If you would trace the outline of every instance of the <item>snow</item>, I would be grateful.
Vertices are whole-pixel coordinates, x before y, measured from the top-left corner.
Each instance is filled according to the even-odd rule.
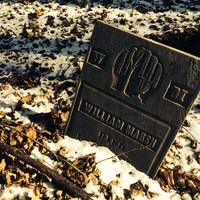
[[[182,32],[186,27],[197,28],[199,24],[200,12],[192,10],[186,8],[191,6],[190,1],[186,2],[185,6],[178,4],[174,4],[173,9],[169,9],[165,11],[153,12],[159,8],[163,9],[163,1],[159,0],[155,0],[153,4],[147,1],[140,1],[138,5],[134,8],[125,3],[126,7],[119,7],[119,2],[115,1],[114,6],[106,7],[97,3],[89,9],[88,7],[82,8],[76,5],[68,3],[64,4],[60,4],[57,2],[42,3],[38,1],[25,3],[15,2],[0,2],[0,34],[11,33],[11,39],[4,40],[0,40],[0,63],[6,65],[0,68],[5,77],[13,74],[13,71],[21,72],[25,72],[27,65],[30,66],[33,61],[37,61],[42,67],[50,66],[52,72],[42,75],[40,87],[30,88],[31,89],[15,88],[9,84],[6,89],[0,91],[0,111],[7,113],[14,111],[15,120],[23,122],[23,124],[27,124],[31,122],[27,115],[31,113],[48,113],[54,108],[54,104],[61,98],[71,102],[71,98],[65,90],[56,97],[54,91],[54,85],[62,83],[62,75],[67,80],[72,80],[73,74],[77,73],[77,68],[82,68],[84,58],[92,32],[94,25],[94,21],[102,18],[104,12],[106,16],[103,20],[126,31],[132,32],[142,36],[153,33],[162,34],[164,25],[169,25],[170,30],[178,29]],[[116,196],[124,198],[124,189],[129,189],[130,185],[138,181],[149,186],[149,191],[159,194],[154,197],[143,196],[139,195],[133,198],[136,200],[157,199],[166,199],[177,200],[183,198],[189,200],[192,198],[189,194],[183,194],[182,196],[173,190],[166,192],[163,190],[157,181],[150,178],[125,161],[121,160],[112,152],[106,147],[98,146],[91,142],[87,141],[80,141],[66,136],[57,142],[49,141],[47,145],[51,151],[55,152],[64,146],[68,151],[67,158],[72,160],[95,152],[97,166],[102,182],[107,184],[117,181],[117,183],[112,186],[113,200]],[[192,136],[185,130],[178,133],[176,139],[184,148],[178,149],[172,145],[165,159],[171,169],[177,165],[181,165],[185,171],[189,171],[197,169],[197,175],[200,176],[200,166],[194,158],[190,165],[187,161],[187,155],[194,157],[194,154],[200,151],[200,147],[199,142],[196,149],[191,149],[189,140],[182,136],[193,137],[200,141],[200,111],[194,106],[200,103],[200,95],[187,117],[191,125],[187,130],[191,132]],[[25,23],[28,26],[30,22],[27,15],[36,11],[40,13],[34,23],[39,24],[39,35],[42,29],[46,27],[47,16],[54,16],[54,27],[49,26],[42,36],[50,41],[50,44],[46,44],[42,39],[31,40],[30,38],[23,38],[22,34]],[[19,195],[19,199],[25,199],[26,194],[33,196],[33,188],[24,188],[16,186],[11,186],[7,188],[1,188],[0,193],[0,199],[14,199],[15,196]],[[40,160],[51,168],[57,168],[59,164],[40,152],[37,146],[31,152],[31,157]],[[17,103],[21,97],[34,94],[36,96],[31,104],[23,104],[24,112],[14,110]],[[95,185],[91,180],[87,185],[85,189],[88,193],[93,193],[98,196],[92,199],[100,200],[104,199],[103,194],[99,192],[99,185]],[[82,36],[75,41],[71,41],[72,35],[70,31],[76,25]],[[146,6],[150,11],[141,14],[136,8],[141,4]],[[68,26],[63,24],[61,18],[74,21]],[[48,189],[48,196],[52,197],[53,186],[47,185]],[[46,57],[42,54],[54,52],[55,58]],[[55,47],[57,42],[61,44],[66,42],[63,48],[59,46]],[[75,65],[73,62],[74,57],[79,59]],[[81,26],[81,22],[86,22],[85,28]],[[174,22],[168,22],[167,17],[172,19]],[[120,20],[125,20],[125,24],[121,24]],[[33,47],[34,44],[38,44],[38,48]],[[9,45],[9,48],[2,45],[3,44]],[[154,30],[151,25],[157,26]],[[195,8],[199,9],[198,4]],[[28,31],[32,32],[31,27]],[[51,99],[56,98],[55,101]]]
[[[62,147],[67,148],[68,152],[67,154],[68,158],[73,158],[73,159],[81,157],[90,154],[95,153],[96,157],[97,168],[100,170],[100,178],[104,183],[108,184],[114,181],[117,181],[117,185],[112,187],[112,192],[114,196],[123,197],[123,189],[129,189],[130,185],[140,180],[144,185],[148,185],[151,192],[159,193],[159,198],[157,197],[151,199],[170,199],[170,194],[166,193],[161,189],[159,184],[153,180],[143,173],[137,170],[130,164],[123,160],[119,160],[115,154],[111,152],[108,148],[101,146],[97,146],[90,142],[85,141],[81,141],[65,136],[65,138],[57,143],[48,143],[48,148],[55,152]],[[89,193],[94,191],[96,195],[99,193],[99,187],[89,182],[85,190]],[[147,197],[136,197],[137,200],[147,199]],[[33,149],[32,156],[38,150]],[[104,200],[100,193],[99,200]],[[38,152],[36,157],[40,157]],[[115,161],[112,159],[108,159],[114,157]]]

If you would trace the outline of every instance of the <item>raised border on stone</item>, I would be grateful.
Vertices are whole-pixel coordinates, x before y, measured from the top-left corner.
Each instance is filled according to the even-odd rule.
[[[88,51],[86,56],[82,74],[66,130],[66,134],[75,138],[92,141],[100,145],[107,146],[117,154],[123,155],[124,159],[132,163],[137,169],[142,171],[152,177],[156,175],[158,169],[165,155],[173,141],[200,89],[200,58],[148,39],[126,32],[102,22],[98,21],[95,26]]]

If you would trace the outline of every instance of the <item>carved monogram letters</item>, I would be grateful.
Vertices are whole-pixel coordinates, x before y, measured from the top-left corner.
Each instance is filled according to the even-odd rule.
[[[97,67],[103,70],[105,66],[104,63],[104,62],[106,55],[96,49],[92,47],[89,49],[88,62],[88,63],[95,67]]]
[[[184,108],[188,106],[189,102],[189,99],[188,99],[192,90],[186,87],[187,86],[183,86],[180,84],[176,83],[172,81],[169,84],[169,85],[165,93],[164,98],[165,99],[179,106],[185,107]]]
[[[151,94],[153,90],[157,87],[161,78],[162,72],[162,67],[158,60],[156,56],[152,55],[151,51],[146,49],[142,47],[141,48],[131,47],[120,52],[115,62],[113,69],[113,77],[112,88],[130,97],[134,96],[138,98],[143,103],[143,95]]]

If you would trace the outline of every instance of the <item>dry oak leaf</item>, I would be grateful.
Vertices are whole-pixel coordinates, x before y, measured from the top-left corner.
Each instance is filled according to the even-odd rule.
[[[20,178],[20,182],[19,180],[20,184],[22,182],[26,184],[29,184],[29,180],[30,176],[29,173],[25,173],[21,170],[18,168],[17,167],[16,173],[19,174]]]
[[[15,127],[16,128],[12,130],[11,141],[13,144],[13,146],[16,142],[16,145],[18,141],[20,144],[21,144],[23,140],[23,136],[20,134],[18,133],[21,133],[23,131],[23,127],[20,125],[19,125]],[[12,141],[13,140],[15,141]]]
[[[15,130],[18,132],[22,132],[23,131],[23,127],[21,125],[17,125],[19,126],[16,126]]]
[[[8,83],[1,83],[0,86],[0,91],[7,90],[9,87]]]
[[[60,119],[61,117],[62,122],[67,122],[69,115],[69,111],[65,112],[62,112],[60,115]]]
[[[91,180],[94,185],[98,185],[99,181],[99,180],[95,175],[94,177],[93,173],[92,173],[88,175],[88,180]]]
[[[16,138],[19,143],[22,143],[23,139],[24,138],[20,135],[17,135]]]
[[[140,180],[139,181],[131,185],[130,188],[131,196],[134,197],[138,195],[145,196],[145,189],[143,185]]]
[[[148,191],[147,194],[147,195],[149,198],[153,198],[159,196],[159,194],[155,192]]]
[[[6,170],[3,175],[5,179],[6,185],[9,186],[12,184],[11,177],[11,175],[7,172],[6,174]]]
[[[37,138],[37,133],[34,126],[29,127],[26,131],[27,138],[28,138],[26,143],[25,143],[23,147],[24,147],[25,150],[30,150],[33,146],[34,142]]]
[[[98,185],[99,183],[99,178],[101,173],[99,169],[95,169],[95,171],[93,171],[93,172],[89,174],[87,178],[88,178],[88,182],[91,181],[93,181],[91,182],[95,185]]]
[[[111,185],[116,185],[116,187],[119,183],[119,181],[118,180],[114,180],[109,183]]]
[[[54,136],[54,139],[53,139],[55,143],[56,143],[64,138],[65,137],[61,136],[59,132],[56,132]]]
[[[0,135],[0,142],[5,142],[8,138],[8,134],[3,130],[1,130]]]
[[[31,200],[40,200],[40,195],[38,195],[34,194],[31,198]]]
[[[0,115],[1,117],[5,117],[7,113],[3,111],[0,111]]]
[[[22,103],[29,104],[31,103],[34,97],[32,96],[34,95],[28,95],[23,97],[22,96],[21,101]]]
[[[61,147],[57,152],[57,154],[61,156],[66,158],[68,153],[68,149],[64,147]]]
[[[42,16],[44,14],[45,10],[42,8],[40,9],[36,9],[35,13],[37,16],[38,17]]]
[[[41,197],[46,191],[46,187],[45,187],[41,184],[40,184],[36,186],[34,190],[34,194],[31,200],[38,200],[43,199]]]
[[[11,146],[15,146],[17,143],[17,141],[15,139],[11,138],[9,143],[10,143]]]
[[[0,171],[1,173],[5,170],[6,166],[6,164],[5,159],[2,159],[0,163]]]
[[[34,140],[37,138],[37,133],[34,126],[32,126],[27,130],[26,134],[28,137]]]

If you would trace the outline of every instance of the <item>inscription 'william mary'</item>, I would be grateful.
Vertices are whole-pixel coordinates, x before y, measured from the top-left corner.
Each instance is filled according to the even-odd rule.
[[[146,146],[152,150],[155,151],[157,150],[159,143],[159,139],[144,131],[136,127],[132,124],[127,122],[112,114],[106,111],[95,105],[90,103],[84,99],[82,99],[81,102],[79,109],[82,112],[99,121],[116,130],[127,136],[133,140],[145,146]]]

